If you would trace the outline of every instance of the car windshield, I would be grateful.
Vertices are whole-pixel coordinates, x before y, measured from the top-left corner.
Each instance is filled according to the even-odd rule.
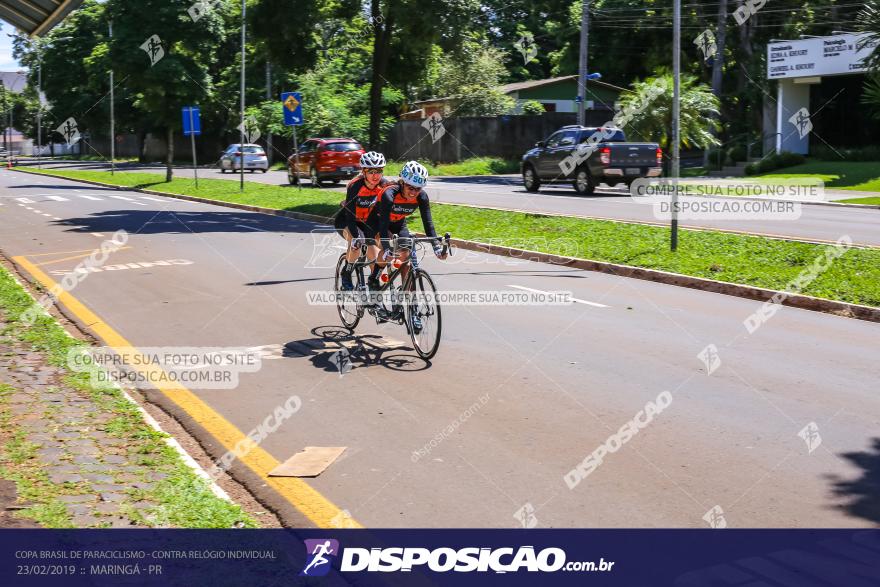
[[[258,154],[260,155],[265,154],[263,148],[258,146],[245,146],[243,150],[244,154]]]
[[[625,142],[626,140],[623,131],[619,129],[606,129],[606,130],[610,136],[607,138],[602,138],[601,142]],[[592,134],[597,132],[601,133],[603,129],[599,128],[589,129],[581,135],[581,143],[586,142]]]
[[[354,142],[335,142],[333,143],[329,143],[325,145],[324,149],[330,151],[340,152],[344,152],[357,151],[363,149],[358,143]]]

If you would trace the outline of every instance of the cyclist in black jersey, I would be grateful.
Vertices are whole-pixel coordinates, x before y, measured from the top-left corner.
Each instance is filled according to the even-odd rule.
[[[340,276],[341,290],[353,290],[352,270],[359,256],[361,246],[365,241],[368,243],[367,258],[371,263],[375,261],[380,251],[376,231],[368,222],[369,218],[377,214],[377,203],[382,193],[389,183],[383,176],[383,170],[386,164],[385,157],[380,153],[371,151],[363,154],[360,159],[362,174],[354,178],[347,186],[346,200],[341,204],[343,208],[337,216],[335,225],[347,242],[346,264],[343,268]]]
[[[433,249],[436,256],[442,260],[448,256],[443,251],[433,223],[428,195],[423,188],[427,182],[428,174],[427,169],[416,161],[410,161],[403,168],[400,175],[400,180],[385,189],[378,204],[378,213],[368,219],[368,224],[377,231],[384,252],[374,266],[371,279],[376,279],[379,273],[391,256],[391,237],[397,234],[401,248],[400,257],[404,261],[408,259],[412,246],[410,240],[412,236],[407,226],[406,219],[418,208],[427,236],[434,238]],[[403,265],[401,273],[405,279],[408,266]]]

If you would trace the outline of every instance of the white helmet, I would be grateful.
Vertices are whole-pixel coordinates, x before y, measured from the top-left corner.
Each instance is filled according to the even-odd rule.
[[[386,165],[386,160],[383,154],[374,151],[364,152],[360,159],[359,163],[362,168],[384,168]]]
[[[427,169],[416,161],[409,161],[403,167],[400,174],[400,179],[405,183],[413,187],[423,188],[426,185],[428,177],[428,173]]]

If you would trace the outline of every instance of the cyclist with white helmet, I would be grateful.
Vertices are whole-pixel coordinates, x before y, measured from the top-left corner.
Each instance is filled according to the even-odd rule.
[[[341,287],[344,291],[353,289],[352,272],[359,255],[361,244],[366,240],[369,244],[366,256],[371,262],[375,261],[380,251],[376,230],[368,220],[377,213],[377,202],[390,182],[382,176],[386,162],[385,158],[381,153],[370,151],[363,154],[360,159],[362,173],[350,181],[347,187],[346,200],[340,204],[343,208],[337,216],[335,225],[348,243],[347,262],[341,273]]]
[[[386,188],[380,199],[378,213],[368,219],[378,234],[384,251],[381,259],[375,264],[370,278],[375,284],[379,273],[390,255],[392,235],[397,235],[402,246],[401,259],[405,261],[408,257],[411,245],[406,242],[413,237],[407,226],[406,219],[418,208],[426,234],[435,239],[433,249],[438,258],[445,259],[447,254],[443,253],[432,219],[428,195],[423,188],[427,184],[428,170],[416,161],[408,161],[401,171],[399,181]],[[403,273],[408,268],[404,264]]]

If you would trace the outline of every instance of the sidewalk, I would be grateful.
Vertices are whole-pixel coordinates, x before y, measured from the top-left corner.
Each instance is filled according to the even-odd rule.
[[[165,440],[166,436],[147,425],[138,407],[117,389],[92,389],[87,374],[72,374],[64,364],[68,352],[83,343],[70,337],[50,316],[40,316],[31,327],[18,321],[18,316],[35,302],[0,266],[0,478],[16,482],[19,503],[6,505],[0,525],[12,515],[11,525],[21,526],[23,517],[46,527],[62,528],[201,527],[252,527],[257,525],[240,507],[213,494],[210,485],[190,468]],[[10,487],[4,483],[2,497],[11,497]]]

